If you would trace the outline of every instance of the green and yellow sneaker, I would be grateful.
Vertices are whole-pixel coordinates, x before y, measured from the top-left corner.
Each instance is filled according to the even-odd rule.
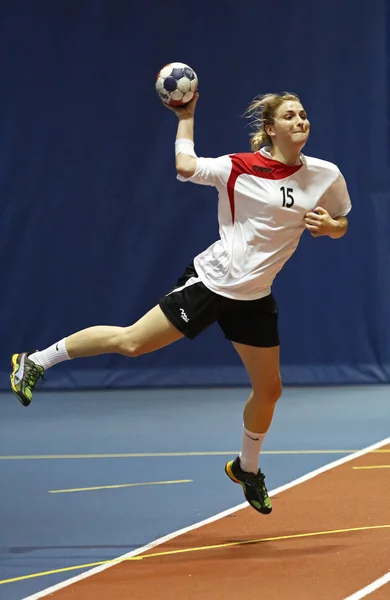
[[[31,402],[32,398],[32,393],[38,380],[44,375],[44,368],[36,364],[28,358],[29,353],[25,352],[20,354],[14,354],[12,357],[12,372],[10,376],[11,386],[12,390],[19,400],[24,406],[28,406]]]
[[[225,468],[225,472],[232,481],[241,485],[243,489],[245,497],[249,504],[257,511],[263,514],[269,514],[272,510],[272,505],[264,482],[265,476],[259,468],[257,474],[246,472],[241,469],[240,460],[238,456],[236,459],[226,463]]]

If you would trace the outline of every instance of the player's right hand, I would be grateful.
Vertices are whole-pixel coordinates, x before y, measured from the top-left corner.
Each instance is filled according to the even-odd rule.
[[[194,116],[196,104],[200,93],[196,92],[191,100],[186,104],[182,106],[173,106],[163,102],[163,105],[167,108],[173,111],[180,120],[183,119],[193,118]]]

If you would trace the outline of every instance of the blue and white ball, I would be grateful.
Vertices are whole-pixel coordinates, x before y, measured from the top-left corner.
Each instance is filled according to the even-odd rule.
[[[198,87],[198,79],[194,70],[186,64],[179,62],[173,62],[164,66],[157,75],[155,87],[158,94],[162,101],[172,106],[181,106],[187,104],[193,97]]]

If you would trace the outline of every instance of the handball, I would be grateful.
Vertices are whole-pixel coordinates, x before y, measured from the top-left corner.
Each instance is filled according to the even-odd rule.
[[[160,99],[165,103],[172,106],[182,106],[188,103],[193,97],[198,87],[198,79],[194,70],[189,66],[180,62],[173,62],[164,66],[157,74],[155,87]]]

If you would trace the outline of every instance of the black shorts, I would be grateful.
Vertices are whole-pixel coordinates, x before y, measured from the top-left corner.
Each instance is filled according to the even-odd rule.
[[[210,325],[217,322],[228,340],[239,343],[257,347],[270,347],[279,346],[278,315],[278,310],[276,302],[272,294],[257,300],[250,300],[246,301],[230,299],[210,291],[199,279],[193,264],[191,264],[186,270],[171,292],[170,292],[160,300],[159,305],[166,316],[173,325],[189,339],[195,338]]]

